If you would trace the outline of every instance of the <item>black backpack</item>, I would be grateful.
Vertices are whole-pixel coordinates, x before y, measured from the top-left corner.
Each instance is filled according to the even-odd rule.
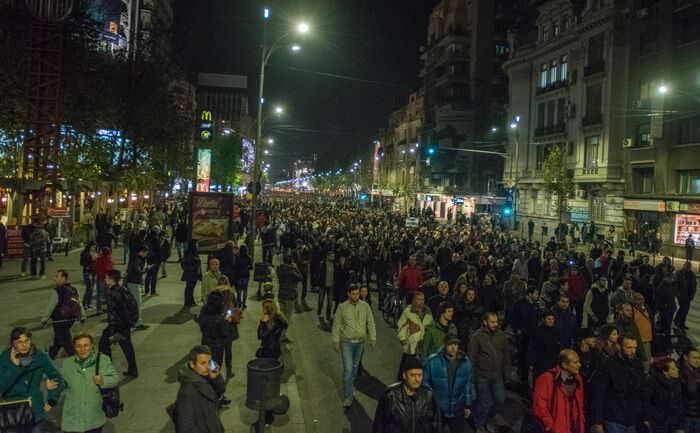
[[[52,319],[55,321],[78,320],[81,316],[81,306],[78,292],[75,288],[69,285],[64,285],[55,288],[59,298],[58,303],[52,314]]]
[[[535,414],[531,404],[530,406],[526,407],[521,426],[521,433],[546,433],[546,428],[542,422]],[[549,409],[552,410],[556,389],[556,376],[553,370],[549,370],[544,374],[548,373],[552,375],[553,379],[553,383]]]
[[[133,295],[126,289],[122,286],[119,286],[123,301],[118,308],[119,314],[119,323],[130,328],[136,324],[138,320],[138,305]]]

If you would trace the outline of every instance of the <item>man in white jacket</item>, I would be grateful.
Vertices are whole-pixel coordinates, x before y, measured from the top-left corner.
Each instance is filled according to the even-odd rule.
[[[402,367],[407,358],[415,357],[418,344],[423,338],[426,326],[434,321],[430,310],[425,304],[425,298],[424,293],[419,291],[414,295],[412,304],[405,309],[399,319],[398,324],[398,339],[402,346],[403,354],[399,367],[398,380],[402,380],[401,375]]]

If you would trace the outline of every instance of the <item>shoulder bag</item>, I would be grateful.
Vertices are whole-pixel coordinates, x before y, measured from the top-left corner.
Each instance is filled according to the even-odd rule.
[[[0,404],[0,431],[4,431],[11,428],[32,426],[34,423],[34,415],[31,407],[32,403],[30,397],[11,401],[5,401]],[[19,375],[8,389],[11,390],[18,381],[22,379],[24,373]]]
[[[123,404],[120,399],[119,387],[117,386],[110,388],[106,388],[99,387],[100,393],[102,397],[102,409],[107,418],[113,418],[117,416],[121,410],[123,412]],[[101,354],[99,351],[97,355],[95,375],[99,377],[99,370]]]

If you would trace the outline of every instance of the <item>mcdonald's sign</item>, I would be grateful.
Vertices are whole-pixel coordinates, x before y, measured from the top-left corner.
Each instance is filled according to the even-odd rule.
[[[202,111],[201,119],[204,121],[208,121],[211,122],[212,120],[212,116],[211,111],[203,110],[205,111]]]

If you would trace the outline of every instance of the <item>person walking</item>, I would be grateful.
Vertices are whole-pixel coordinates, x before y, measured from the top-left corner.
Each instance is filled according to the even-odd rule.
[[[528,354],[531,339],[537,333],[540,314],[537,304],[539,296],[539,291],[536,286],[529,286],[526,295],[519,299],[515,302],[509,316],[508,321],[516,337],[517,346],[518,373],[522,382],[527,383],[529,371]]]
[[[224,308],[223,295],[222,291],[213,291],[208,297],[199,315],[198,322],[202,337],[201,344],[208,346],[211,350],[212,359],[220,366],[223,365],[225,344],[232,334],[232,329],[230,325],[232,319],[232,315],[227,315]]]
[[[278,266],[276,271],[278,282],[278,298],[280,305],[280,309],[289,322],[292,314],[295,309],[295,305],[298,305],[298,293],[297,288],[302,278],[302,274],[298,270],[296,262],[293,263],[291,255],[285,255],[283,259],[283,263]]]
[[[685,427],[684,412],[684,402],[681,383],[679,377],[679,370],[675,361],[669,357],[659,357],[652,363],[652,370],[649,376],[649,408],[651,412],[649,416],[650,423],[649,428],[650,433],[672,433],[683,432]]]
[[[566,349],[559,354],[557,365],[553,368],[541,374],[535,382],[532,403],[533,413],[542,423],[546,432],[559,433],[585,433],[584,394],[583,380],[579,372],[581,364],[578,354],[574,350]]]
[[[697,282],[695,273],[692,270],[692,262],[686,261],[681,270],[677,272],[676,278],[678,291],[677,296],[679,307],[674,319],[674,323],[677,328],[683,331],[687,331],[686,321],[690,308],[690,306],[695,296],[697,289]]]
[[[422,384],[432,389],[435,395],[440,411],[440,416],[443,426],[448,427],[450,433],[462,433],[465,426],[465,419],[471,416],[472,406],[474,399],[473,373],[471,360],[459,348],[460,342],[458,336],[449,334],[445,337],[443,349],[429,356],[424,367]]]
[[[102,396],[100,390],[116,387],[119,381],[119,376],[113,366],[109,357],[99,352],[94,344],[94,337],[88,333],[79,333],[72,338],[75,354],[63,362],[61,371],[66,391],[61,420],[61,429],[67,433],[100,433],[107,420],[102,407]]]
[[[417,358],[409,358],[402,366],[401,374],[402,378],[400,382],[387,387],[379,399],[373,422],[372,433],[404,433],[408,432],[425,433],[441,433],[441,425],[440,410],[432,390],[422,384],[423,372],[423,366]]]
[[[324,325],[322,314],[324,302],[326,302],[326,321],[330,324],[332,320],[331,318],[332,302],[335,279],[335,254],[333,250],[329,250],[325,259],[321,261],[321,267],[319,279],[319,288],[318,297],[317,316],[322,325]]]
[[[96,243],[93,241],[88,241],[80,255],[80,262],[83,272],[83,279],[85,286],[85,291],[82,300],[83,310],[92,310],[92,305],[93,291],[96,282],[95,279],[94,262],[98,256]]]
[[[160,233],[160,227],[154,224],[151,228],[149,233],[146,238],[146,244],[148,247],[148,252],[147,263],[149,267],[146,273],[145,284],[145,295],[159,296],[156,290],[159,269],[163,260],[162,253]]]
[[[221,433],[225,431],[220,419],[219,402],[225,391],[227,385],[220,374],[220,366],[215,364],[212,369],[212,360],[211,351],[207,346],[197,345],[192,348],[187,357],[187,362],[178,370],[178,382],[180,383],[175,404],[177,425],[177,431],[183,433]]]
[[[431,312],[425,304],[425,295],[421,292],[417,292],[414,296],[412,304],[403,311],[397,323],[398,337],[403,352],[397,377],[398,382],[402,380],[403,364],[407,359],[416,357],[417,348],[425,333],[425,329],[433,320]]]
[[[30,266],[30,271],[32,279],[36,279],[38,278],[45,279],[45,269],[46,255],[49,248],[49,243],[50,239],[48,233],[41,225],[37,223],[35,230],[33,230],[30,236],[30,255],[31,259]],[[38,276],[37,274],[37,261],[41,262]]]
[[[130,246],[132,237],[134,234],[134,226],[132,222],[128,222],[125,229],[122,233],[123,259],[124,266],[130,262],[130,257],[131,251]]]
[[[281,313],[272,299],[265,299],[262,304],[262,316],[257,329],[258,338],[261,342],[259,347],[255,354],[256,358],[269,358],[278,359],[281,355],[281,340],[283,332],[288,328],[287,318]]]
[[[44,228],[48,235],[48,243],[46,251],[47,261],[53,261],[52,252],[53,254],[53,243],[54,239],[57,235],[57,225],[51,217],[47,217],[46,222]]]
[[[555,316],[551,311],[545,310],[542,314],[542,323],[535,331],[529,344],[527,358],[528,362],[528,366],[532,371],[533,382],[543,373],[557,365],[559,355],[562,349],[555,327]],[[527,379],[523,382],[527,383]]]
[[[373,316],[370,306],[359,299],[360,293],[358,286],[351,286],[348,290],[348,299],[341,304],[337,310],[333,323],[331,335],[334,349],[342,354],[343,372],[343,407],[347,408],[351,407],[354,396],[354,382],[357,375],[358,367],[364,348],[364,342],[369,338],[371,349],[376,346],[376,330]]]
[[[240,248],[235,265],[235,287],[238,297],[238,304],[244,311],[247,307],[247,298],[248,284],[250,277],[250,272],[253,268],[253,262],[251,257],[249,256],[247,247],[243,244]]]
[[[194,291],[197,281],[202,280],[201,261],[197,249],[196,241],[193,240],[189,243],[184,255],[180,263],[181,268],[183,272],[180,280],[185,282],[184,299],[184,307],[188,308],[197,306],[194,297]]]
[[[591,286],[586,295],[583,307],[583,316],[582,327],[585,328],[601,326],[607,322],[610,310],[609,305],[609,294],[607,276],[600,274],[598,278],[597,282]]]
[[[415,256],[411,255],[409,258],[408,262],[401,270],[398,277],[397,286],[400,292],[405,297],[406,304],[411,304],[413,296],[418,290],[423,281],[423,276],[421,268],[417,264]]]
[[[50,292],[50,297],[42,315],[41,321],[45,327],[51,319],[54,331],[54,338],[53,343],[48,352],[50,358],[54,360],[62,347],[68,356],[73,356],[75,353],[71,337],[70,330],[76,320],[85,321],[85,313],[82,307],[77,290],[68,283],[68,274],[65,270],[61,269],[56,272],[53,281],[55,285],[54,290]]]
[[[6,402],[30,399],[31,403],[30,407],[34,418],[31,426],[25,428],[22,432],[41,433],[45,431],[45,417],[58,403],[63,387],[63,378],[59,372],[54,366],[46,352],[37,348],[32,342],[32,333],[25,328],[19,327],[12,330],[10,334],[10,347],[0,353],[0,397]],[[46,401],[41,386],[46,376],[46,387],[48,391]]]
[[[121,279],[121,274],[119,270],[113,269],[108,272],[105,279],[106,284],[109,288],[107,326],[103,332],[99,344],[99,351],[103,353],[111,358],[111,343],[118,343],[120,346],[128,363],[128,370],[123,375],[135,378],[139,377],[134,348],[131,339],[131,327],[135,324],[138,317],[138,310],[136,302],[129,291],[118,283]]]
[[[476,399],[474,407],[475,426],[483,431],[489,418],[498,411],[505,401],[505,389],[504,382],[510,382],[510,350],[505,333],[499,328],[498,317],[496,313],[486,312],[482,319],[482,327],[472,335],[467,353],[474,365],[475,377]]]
[[[441,303],[434,314],[437,319],[426,325],[423,338],[418,345],[416,354],[419,359],[423,361],[427,360],[429,356],[439,350],[443,347],[445,337],[448,335],[458,336],[458,330],[456,326],[452,321],[454,313],[454,304],[449,300]]]
[[[301,277],[301,284],[302,288],[300,302],[295,303],[295,313],[300,313],[313,310],[308,305],[306,301],[306,296],[308,287],[309,273],[309,267],[311,256],[308,248],[301,239],[296,239],[296,247],[292,254],[292,258]]]
[[[178,262],[182,260],[183,252],[187,245],[188,239],[188,228],[187,224],[183,218],[180,218],[177,224],[175,231],[175,246],[178,256]]]
[[[95,271],[96,289],[97,296],[96,303],[96,309],[97,315],[101,315],[104,311],[103,306],[108,309],[107,299],[109,294],[108,287],[106,281],[106,277],[109,271],[113,269],[114,265],[110,248],[102,248],[100,251],[100,255],[95,259],[93,265]]]
[[[603,360],[593,378],[592,406],[589,412],[593,433],[636,433],[636,426],[644,422],[648,424],[650,411],[647,396],[649,390],[641,359],[637,356],[637,340],[632,336],[622,334],[619,338],[621,349],[617,355]]]
[[[144,273],[147,272],[148,268],[146,264],[146,260],[148,253],[148,247],[142,244],[139,248],[137,253],[131,257],[126,272],[126,287],[134,298],[138,306],[138,318],[134,328],[137,330],[144,330],[149,328],[149,326],[144,324],[142,317],[143,307],[142,309],[143,302],[140,287],[142,283]]]

